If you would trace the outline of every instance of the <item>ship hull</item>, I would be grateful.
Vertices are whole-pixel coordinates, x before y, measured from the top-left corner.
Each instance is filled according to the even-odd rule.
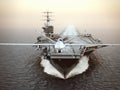
[[[40,64],[41,64],[44,69],[44,72],[48,74],[49,75],[50,75],[63,79],[67,79],[76,75],[80,74],[84,72],[88,69],[89,65],[88,63],[89,59],[87,56],[84,56],[79,59],[50,59],[44,57],[44,56],[40,59],[42,59]]]
[[[52,65],[64,76],[65,79],[67,75],[77,64],[78,64],[79,60],[80,59],[51,59],[53,60],[49,60]]]

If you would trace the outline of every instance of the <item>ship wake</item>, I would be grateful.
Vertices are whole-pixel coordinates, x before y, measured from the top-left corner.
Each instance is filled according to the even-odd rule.
[[[49,60],[45,59],[42,57],[40,58],[42,59],[40,64],[42,64],[40,65],[44,68],[44,72],[50,75],[52,75],[56,77],[63,78],[61,79],[66,79],[76,75],[81,74],[87,70],[89,66],[88,62],[89,60],[90,59],[86,56],[83,56],[79,61],[75,67],[65,76],[61,73],[51,64]]]

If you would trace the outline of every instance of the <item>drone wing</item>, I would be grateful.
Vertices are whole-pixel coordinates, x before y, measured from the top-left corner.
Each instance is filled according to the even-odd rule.
[[[46,43],[0,43],[0,45],[14,45],[21,46],[19,45],[28,46],[32,46],[36,45],[45,46],[55,45],[56,44]]]

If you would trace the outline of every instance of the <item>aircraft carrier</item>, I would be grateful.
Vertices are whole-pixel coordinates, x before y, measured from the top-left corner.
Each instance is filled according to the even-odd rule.
[[[44,68],[45,68],[45,60],[50,63],[52,68],[56,69],[57,73],[58,71],[60,75],[52,73],[50,73],[46,71],[45,72],[49,74],[53,75],[57,77],[60,77],[65,79],[73,76],[77,74],[73,73],[71,74],[73,75],[69,75],[71,72],[77,65],[82,63],[82,58],[83,60],[84,56],[88,57],[90,53],[91,53],[97,49],[100,48],[104,47],[107,45],[102,45],[102,42],[100,40],[93,38],[94,37],[90,34],[83,34],[79,33],[79,31],[72,25],[68,26],[64,31],[59,34],[55,34],[54,31],[54,26],[53,26],[49,24],[51,20],[49,16],[49,14],[52,12],[43,12],[45,13],[47,18],[46,21],[44,28],[43,26],[43,31],[37,39],[37,41],[36,43],[40,45],[36,46],[39,48],[37,49],[42,51],[42,59],[43,61],[41,63]],[[79,72],[82,72],[80,73],[85,72],[89,65],[88,64],[88,59],[86,62],[87,67],[84,68],[84,67],[85,66],[81,67],[85,69]]]

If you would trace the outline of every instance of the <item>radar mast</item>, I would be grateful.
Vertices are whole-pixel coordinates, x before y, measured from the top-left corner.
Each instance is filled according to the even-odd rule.
[[[45,18],[46,21],[45,26],[43,27],[44,33],[47,34],[45,35],[49,37],[53,34],[54,30],[53,32],[54,27],[51,25],[50,24],[51,19],[50,18],[50,13],[53,13],[51,12],[47,12],[49,11],[45,12],[42,12],[45,14],[46,20]]]

